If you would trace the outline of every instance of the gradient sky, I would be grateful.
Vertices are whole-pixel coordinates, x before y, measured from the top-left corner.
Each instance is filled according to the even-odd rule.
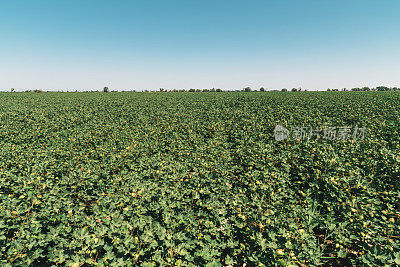
[[[400,0],[394,0],[228,0],[204,0],[200,1],[182,0],[130,0],[66,0],[62,1],[46,0],[5,0],[0,2],[0,90],[8,90],[13,87],[18,90],[33,89],[58,90],[100,90],[106,85],[112,90],[140,90],[205,88],[240,89],[244,87],[276,89],[298,87],[311,90],[383,85],[400,87]]]

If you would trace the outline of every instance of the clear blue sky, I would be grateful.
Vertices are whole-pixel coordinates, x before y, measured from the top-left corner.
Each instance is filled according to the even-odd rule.
[[[400,0],[394,0],[229,0],[204,0],[200,1],[180,0],[113,0],[68,0],[63,1],[47,0],[15,0],[0,2],[0,89],[4,90],[13,87],[20,90],[38,88],[49,90],[102,89],[105,85],[114,90],[157,90],[161,87],[168,89],[210,88],[237,89],[249,86],[255,89],[263,86],[269,89],[299,87],[312,90],[334,88],[387,85],[400,87]]]

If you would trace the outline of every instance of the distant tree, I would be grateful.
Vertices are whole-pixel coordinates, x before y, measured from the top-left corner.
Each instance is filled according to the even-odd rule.
[[[264,92],[265,92],[265,88],[263,87],[262,86],[259,90],[259,91]]]
[[[296,88],[292,88],[291,91],[293,92],[297,92],[297,89]]]
[[[215,92],[216,91],[215,88],[213,88],[209,91],[211,92]]]
[[[14,92],[16,90],[13,88],[11,88],[11,92]]]
[[[246,92],[251,92],[251,88],[250,87],[246,87],[242,90]]]
[[[192,88],[188,90],[190,91],[188,92],[195,92],[196,90]]]
[[[109,92],[109,88],[108,87],[104,87],[103,90],[103,92],[108,93]]]
[[[164,88],[160,88],[159,91],[161,92],[165,92]]]
[[[362,87],[361,90],[364,91],[369,91],[372,90],[368,87]]]
[[[203,89],[202,92],[209,92],[211,90],[207,89]]]
[[[329,89],[328,87],[327,91],[331,91],[330,87]]]
[[[196,89],[196,92],[201,92],[201,89]]]
[[[281,89],[281,92],[287,92],[287,90],[288,89],[285,88]]]
[[[380,86],[376,87],[376,90],[379,91],[389,91],[390,89],[388,87],[384,86]]]
[[[218,89],[217,87],[216,92],[222,92],[222,91],[219,87]]]

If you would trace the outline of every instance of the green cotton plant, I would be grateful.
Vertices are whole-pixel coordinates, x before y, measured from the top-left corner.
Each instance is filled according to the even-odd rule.
[[[49,92],[45,94],[0,94],[0,264],[6,266],[46,265],[89,266],[234,266],[243,264],[255,266],[354,265],[398,265],[400,261],[399,219],[400,211],[399,179],[399,92],[303,92],[292,94],[277,92],[210,92],[202,95],[182,92],[167,94],[125,93],[121,94],[85,93],[61,94]],[[295,141],[292,134],[278,142],[274,137],[274,129],[278,124],[292,132],[295,127],[363,127],[367,129],[364,140],[332,140],[322,137]]]

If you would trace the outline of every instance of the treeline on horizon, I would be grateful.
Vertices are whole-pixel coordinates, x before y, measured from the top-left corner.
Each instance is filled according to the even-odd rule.
[[[284,88],[280,89],[273,89],[269,90],[263,87],[259,88],[258,90],[254,90],[249,87],[244,88],[240,90],[223,90],[219,88],[205,89],[177,89],[167,90],[161,87],[158,91],[146,90],[142,91],[130,90],[121,90],[119,91],[111,90],[107,87],[104,87],[103,90],[99,90],[81,91],[75,90],[69,91],[71,90],[62,91],[64,90],[54,91],[47,91],[40,89],[27,90],[18,92],[26,92],[30,93],[32,92],[36,93],[51,92],[106,92],[104,93],[113,92],[145,92],[149,93],[160,92],[268,92],[266,91],[273,92],[286,92],[290,91],[293,92],[308,91],[307,89],[303,90],[302,88],[294,88],[290,89]],[[400,91],[399,87],[377,86],[379,87],[365,87],[357,88],[359,87],[349,89],[345,88],[340,89],[334,88],[333,89],[329,88],[326,90],[315,90],[318,91],[378,91]],[[11,88],[10,92],[16,92],[14,88]]]

